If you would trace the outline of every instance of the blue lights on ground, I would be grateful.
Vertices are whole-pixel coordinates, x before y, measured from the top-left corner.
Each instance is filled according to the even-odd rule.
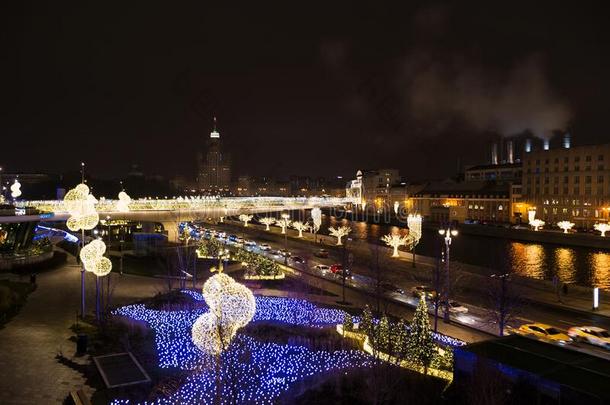
[[[316,375],[370,366],[373,359],[364,352],[352,350],[313,350],[304,346],[263,342],[239,333],[232,344],[221,356],[221,360],[217,365],[213,359],[199,350],[191,341],[191,328],[196,319],[208,310],[201,293],[185,290],[186,294],[201,304],[197,309],[178,311],[168,311],[149,309],[140,303],[116,309],[115,314],[146,322],[154,331],[160,368],[176,368],[193,372],[175,393],[147,404],[204,404],[217,402],[218,396],[216,388],[217,381],[221,381],[221,403],[253,403],[268,404],[273,403],[297,381]],[[344,310],[319,307],[305,300],[300,299],[257,296],[256,300],[257,310],[252,322],[265,321],[315,327],[332,326],[343,322]],[[126,400],[117,399],[111,404],[118,405],[132,403]],[[215,370],[219,367],[220,380]]]

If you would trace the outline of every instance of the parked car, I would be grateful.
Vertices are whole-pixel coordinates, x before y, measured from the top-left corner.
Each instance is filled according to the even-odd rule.
[[[547,341],[558,344],[563,345],[571,342],[572,340],[567,334],[563,332],[556,328],[546,324],[538,323],[532,324],[525,324],[520,326],[515,332],[523,335],[533,337],[537,339]]]
[[[419,298],[420,296],[424,295],[425,299],[427,300],[431,300],[435,298],[437,294],[435,290],[429,287],[423,286],[416,286],[411,289],[411,292],[412,296]]]
[[[244,243],[245,246],[255,246],[257,245],[255,241],[251,240],[245,240]]]
[[[279,254],[283,257],[289,257],[291,256],[291,252],[287,250],[283,249],[279,250],[278,249]]]
[[[329,253],[328,250],[324,249],[319,249],[315,251],[314,255],[321,258],[327,258],[329,257]]]
[[[265,243],[263,243],[259,245],[259,248],[264,251],[270,251],[271,249],[270,245]]]
[[[600,346],[606,349],[610,349],[610,333],[605,329],[593,326],[582,326],[578,327],[571,327],[568,331],[569,336],[576,341],[581,341],[586,342],[593,345]]]

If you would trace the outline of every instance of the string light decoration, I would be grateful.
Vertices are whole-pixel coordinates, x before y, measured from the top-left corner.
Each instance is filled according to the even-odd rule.
[[[11,196],[14,198],[17,198],[21,196],[22,195],[21,186],[20,182],[16,179],[15,179],[13,184],[10,187],[11,192]]]
[[[600,232],[602,237],[605,237],[606,232],[609,231],[610,231],[610,224],[606,223],[597,223],[595,224],[594,225],[594,229]]]
[[[322,221],[322,213],[320,208],[316,207],[311,210],[311,215],[313,224],[312,228],[313,228],[314,233],[317,233],[319,231]]]
[[[106,244],[100,239],[95,239],[81,249],[80,258],[84,265],[86,271],[93,272],[96,276],[101,277],[110,273],[112,269],[112,264],[109,258],[103,256],[106,250]]]
[[[395,201],[393,205],[393,208],[395,215],[398,215],[398,212],[400,204],[398,201]]]
[[[299,238],[303,238],[303,231],[305,231],[309,229],[309,225],[308,224],[301,221],[295,221],[292,223],[292,227],[297,230],[299,231],[298,236]]]
[[[95,209],[96,199],[89,193],[89,189],[86,185],[81,183],[74,188],[68,191],[65,196],[63,202],[66,211],[71,215],[66,222],[67,227],[72,231],[87,230],[93,229],[99,222],[99,215]]]
[[[569,221],[565,221],[565,220],[557,223],[557,226],[564,231],[562,232],[565,233],[566,233],[573,228],[575,224]]]
[[[276,223],[277,226],[281,227],[281,232],[282,234],[286,234],[286,228],[290,226],[291,222],[288,218],[284,218],[277,220]]]
[[[254,316],[256,308],[256,302],[252,293],[247,287],[237,282],[227,274],[219,273],[209,278],[204,285],[202,294],[211,312],[202,315],[197,319],[192,329],[192,340],[199,349],[210,354],[217,355],[227,349],[238,329],[248,324]]]
[[[422,232],[422,219],[421,215],[417,214],[409,214],[407,218],[407,225],[409,229],[409,236],[411,243],[415,243],[416,246],[421,238]]]
[[[392,257],[399,257],[398,248],[401,246],[405,246],[409,240],[408,235],[402,236],[397,233],[393,234],[389,234],[385,235],[380,239],[387,245],[393,248]]]
[[[126,192],[122,191],[118,193],[118,200],[116,206],[116,210],[120,212],[129,212],[130,210],[129,205],[131,202],[131,198]]]
[[[545,221],[538,219],[534,219],[528,222],[533,227],[534,231],[538,231],[539,229],[545,225]]]
[[[244,214],[240,214],[242,215],[239,215],[239,220],[243,222],[244,222],[244,227],[248,227],[248,223],[253,219],[253,215]]]
[[[338,246],[342,245],[342,237],[347,235],[351,232],[351,228],[346,226],[341,226],[336,228],[334,227],[329,227],[328,230],[330,235],[333,236],[337,237],[337,241],[336,245]]]
[[[195,321],[208,310],[203,295],[198,292],[185,290],[181,291],[200,303],[195,310],[169,311],[150,309],[141,303],[116,309],[113,314],[146,322],[154,331],[159,364],[160,368],[176,368],[193,372],[171,396],[158,398],[153,404],[216,404],[219,398],[221,404],[246,403],[274,403],[297,382],[312,376],[318,376],[339,371],[346,372],[353,369],[370,367],[374,359],[369,355],[358,350],[315,351],[304,346],[290,344],[264,343],[247,336],[238,334],[228,349],[220,354],[220,369],[201,367],[210,358],[195,346],[191,338],[191,330]],[[287,298],[258,296],[256,300],[256,312],[252,322],[271,321],[289,324],[315,326],[331,326],[342,322],[346,313],[340,309],[322,308],[305,300]],[[460,346],[465,343],[433,332],[434,340],[445,345]],[[220,381],[234,381],[221,387],[221,394],[218,398],[216,384]],[[116,399],[111,404],[116,405],[134,404],[126,399]],[[449,340],[442,341],[439,336]]]
[[[271,217],[263,217],[258,221],[266,226],[266,231],[270,231],[270,225],[272,225],[276,222],[275,218]]]

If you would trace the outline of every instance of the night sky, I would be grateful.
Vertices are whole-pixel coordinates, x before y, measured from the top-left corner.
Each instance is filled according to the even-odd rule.
[[[549,136],[553,130],[571,128],[574,144],[610,141],[607,122],[610,66],[607,15],[600,2],[567,2],[572,8],[556,2],[504,2],[484,1],[451,3],[409,2],[399,7],[367,2],[362,7],[349,2],[248,2],[238,7],[232,2],[121,2],[49,2],[43,3],[3,2],[1,13],[0,164],[8,171],[59,173],[78,169],[79,161],[85,160],[90,171],[101,177],[120,177],[138,162],[146,174],[195,175],[195,154],[209,134],[213,115],[217,115],[221,137],[234,158],[235,174],[266,175],[352,175],[360,168],[396,167],[409,179],[436,178],[455,174],[458,157],[463,165],[487,160],[491,136],[516,134],[528,130],[540,137]]]

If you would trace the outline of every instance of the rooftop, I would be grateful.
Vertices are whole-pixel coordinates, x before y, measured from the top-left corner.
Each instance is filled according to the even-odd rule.
[[[605,359],[593,356],[576,350],[553,345],[517,335],[511,335],[502,338],[475,343],[459,348],[460,351],[470,352],[515,368],[536,374],[546,379],[577,390],[587,392],[605,399],[610,399],[610,361]]]

